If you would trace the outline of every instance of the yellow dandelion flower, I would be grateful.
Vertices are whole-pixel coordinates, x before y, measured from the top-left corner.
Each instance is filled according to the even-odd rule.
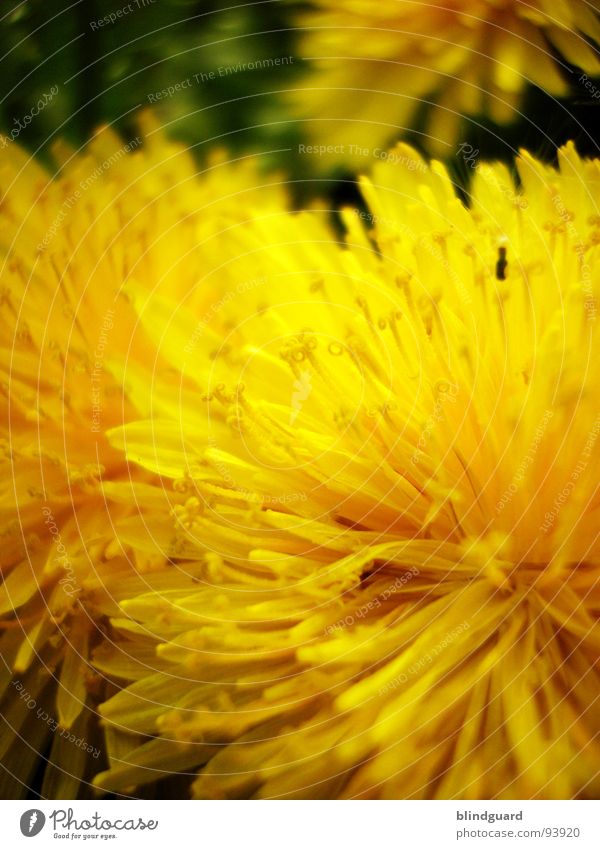
[[[526,87],[532,83],[557,98],[569,93],[564,59],[589,74],[600,74],[600,62],[594,42],[600,43],[600,23],[597,18],[598,2],[567,0],[558,4],[548,0],[525,3],[518,0],[434,3],[417,0],[355,0],[341,4],[332,0],[319,0],[315,8],[301,17],[297,26],[307,28],[301,42],[302,55],[313,62],[305,85],[292,96],[294,108],[305,121],[314,142],[331,147],[328,154],[315,162],[329,166],[332,159],[356,165],[415,126],[417,115],[425,114],[423,144],[446,157],[455,143],[462,116],[485,116],[502,125],[517,119]]]
[[[477,168],[468,207],[458,198],[445,168],[402,144],[361,183],[366,209],[342,211],[346,244],[337,242],[317,214],[275,215],[237,229],[219,280],[228,292],[234,280],[263,278],[264,285],[238,291],[198,327],[198,317],[173,301],[165,316],[149,308],[138,311],[142,325],[178,372],[176,393],[161,385],[161,414],[110,432],[112,445],[125,451],[131,465],[161,476],[161,490],[123,488],[123,499],[135,497],[141,512],[122,525],[133,547],[171,559],[173,574],[193,583],[123,598],[114,645],[104,644],[94,659],[99,671],[129,684],[99,708],[106,723],[119,737],[109,768],[95,779],[103,789],[125,793],[174,771],[191,776],[196,797],[531,798],[595,797],[600,791],[599,626],[600,411],[596,365],[600,353],[596,317],[600,280],[600,160],[582,161],[571,143],[560,151],[558,170],[522,152],[517,162],[520,188],[502,164]]]
[[[201,176],[189,152],[163,139],[150,118],[142,119],[138,137],[126,143],[105,128],[80,155],[59,144],[55,152],[60,167],[54,177],[7,139],[0,169],[2,356],[2,529],[0,603],[0,710],[4,719],[0,735],[1,797],[22,796],[39,774],[44,752],[51,763],[38,789],[49,798],[73,798],[81,776],[97,769],[105,750],[94,728],[94,704],[104,691],[102,678],[89,665],[89,649],[102,640],[107,617],[118,611],[114,593],[151,587],[157,561],[150,556],[132,551],[114,533],[113,520],[136,506],[112,501],[111,487],[129,474],[122,457],[106,440],[105,429],[152,413],[152,400],[144,381],[149,348],[132,303],[144,293],[160,302],[162,289],[201,305],[203,280],[221,261],[217,235],[248,215],[252,207],[279,206],[284,197],[277,184],[261,178],[256,160],[228,163],[221,154],[214,156]],[[154,361],[158,373],[168,380],[169,364]],[[147,485],[149,474],[136,475],[140,486]]]

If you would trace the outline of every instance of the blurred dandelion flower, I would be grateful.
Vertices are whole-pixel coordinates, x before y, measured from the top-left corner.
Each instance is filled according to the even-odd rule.
[[[542,164],[524,151],[517,162],[520,190],[504,165],[481,165],[475,172],[470,206],[463,205],[441,163],[428,165],[404,145],[361,182],[366,211],[343,210],[346,244],[338,243],[317,212],[271,216],[236,229],[220,271],[220,283],[228,293],[197,334],[198,316],[178,302],[139,310],[139,322],[178,374],[175,391],[154,375],[160,413],[109,432],[112,446],[161,481],[161,488],[121,485],[124,500],[135,498],[140,512],[114,525],[131,546],[151,556],[170,558],[173,585],[124,598],[113,626],[117,639],[98,648],[94,661],[102,673],[129,684],[100,707],[105,723],[121,735],[108,769],[95,778],[98,787],[123,793],[175,771],[194,775],[193,792],[198,797],[507,798],[597,796],[600,757],[598,545],[600,426],[595,365],[600,353],[596,321],[600,255],[600,162],[582,160],[570,144],[559,153],[559,170]],[[267,285],[234,290],[235,281],[261,278]]]
[[[55,152],[59,165],[55,179],[16,145],[6,142],[0,169],[1,202],[2,324],[2,532],[0,602],[0,710],[4,719],[0,735],[0,754],[3,764],[0,797],[23,795],[39,770],[43,752],[50,751],[41,794],[50,798],[74,798],[81,778],[98,767],[99,741],[93,728],[94,706],[103,689],[103,681],[89,666],[90,647],[102,640],[107,616],[117,613],[116,593],[148,590],[158,561],[131,549],[114,534],[114,518],[131,512],[136,505],[112,500],[114,484],[128,476],[123,457],[106,442],[105,429],[152,413],[151,398],[144,378],[150,350],[131,304],[133,290],[160,301],[162,288],[202,304],[202,280],[221,260],[217,234],[247,216],[252,207],[278,206],[284,196],[276,184],[265,185],[254,159],[228,164],[222,155],[214,157],[201,177],[189,152],[166,141],[148,116],[141,121],[140,136],[127,144],[105,128],[80,155],[59,144]],[[168,376],[168,365],[153,361],[158,373]],[[146,486],[150,475],[137,475],[139,486]]]
[[[320,162],[329,167],[332,158],[354,165],[411,129],[425,117],[423,143],[437,153],[446,157],[454,145],[463,116],[484,116],[502,125],[517,119],[527,85],[533,84],[557,98],[568,94],[567,75],[559,57],[591,74],[600,74],[600,60],[594,43],[600,42],[600,23],[597,17],[598,3],[579,0],[522,2],[518,0],[478,0],[471,2],[432,3],[419,0],[355,0],[341,4],[332,0],[318,0],[314,9],[302,15],[296,25],[305,29],[300,52],[313,63],[305,86],[291,96],[295,109],[305,122],[312,139],[338,148]]]

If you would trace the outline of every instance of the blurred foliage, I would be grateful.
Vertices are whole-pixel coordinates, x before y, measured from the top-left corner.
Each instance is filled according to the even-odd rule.
[[[192,82],[152,107],[172,135],[195,147],[201,162],[208,145],[221,144],[234,153],[254,150],[265,154],[265,165],[283,167],[293,179],[307,179],[311,160],[294,155],[302,132],[276,95],[281,91],[301,84],[303,62],[297,55],[297,33],[292,29],[293,13],[302,3],[291,0],[262,0],[237,6],[233,0],[69,0],[10,0],[0,15],[0,51],[2,70],[0,93],[0,128],[8,134],[17,127],[20,143],[44,156],[53,140],[62,135],[78,147],[101,122],[111,123],[128,137],[135,135],[135,112],[161,90],[188,80]],[[539,90],[531,89],[524,112],[528,119],[501,130],[483,122],[466,122],[464,137],[482,157],[509,158],[511,150],[524,146],[551,160],[556,145],[574,137],[582,153],[598,153],[594,138],[599,105],[577,81],[579,73],[572,73],[573,97],[558,105]],[[253,70],[235,67],[269,58],[293,56],[291,64]],[[59,92],[25,128],[24,119],[54,84]],[[341,180],[331,189],[338,200],[351,197],[350,180]],[[451,164],[460,183],[467,179],[470,169],[459,158]],[[304,195],[323,193],[326,188],[318,181],[311,187],[305,185]],[[194,74],[212,74],[214,78],[196,82]],[[97,23],[113,13],[121,15],[113,22]],[[220,77],[218,68],[231,69]]]
[[[275,93],[292,85],[299,72],[299,61],[293,57],[293,38],[288,19],[291,4],[271,0],[239,6],[213,0],[79,0],[27,0],[4,12],[0,24],[1,85],[0,128],[7,134],[30,112],[33,105],[56,84],[60,93],[18,137],[30,150],[44,149],[58,134],[79,146],[101,122],[109,122],[126,133],[133,131],[135,109],[152,104],[152,98],[164,89],[190,79],[190,84],[153,106],[171,134],[193,145],[221,143],[233,150],[266,150],[289,147],[296,131],[290,116],[283,115]],[[278,68],[236,69],[241,65],[292,55],[291,63]],[[102,18],[121,12],[119,19],[98,25]],[[196,82],[194,75],[212,73],[215,78]],[[228,69],[220,77],[219,68]]]

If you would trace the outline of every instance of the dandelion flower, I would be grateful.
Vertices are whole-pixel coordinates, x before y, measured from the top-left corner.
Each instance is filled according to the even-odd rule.
[[[55,152],[60,167],[54,179],[22,150],[5,140],[1,167],[2,359],[2,549],[0,555],[0,652],[2,656],[0,754],[3,764],[0,797],[24,796],[47,754],[50,765],[37,789],[48,798],[73,798],[79,790],[79,779],[97,767],[105,749],[94,727],[94,707],[105,685],[89,664],[89,649],[103,639],[107,617],[118,610],[115,593],[151,587],[157,560],[129,549],[114,533],[114,518],[132,511],[133,505],[111,501],[111,486],[128,475],[122,456],[107,443],[104,430],[151,413],[150,396],[142,379],[149,348],[131,303],[131,290],[144,290],[160,299],[161,287],[177,298],[182,292],[202,303],[202,279],[221,259],[214,242],[219,232],[248,215],[252,206],[279,205],[283,195],[276,184],[264,185],[256,160],[229,164],[219,154],[200,177],[190,153],[165,140],[149,118],[143,119],[138,137],[127,144],[105,128],[80,155],[59,144]],[[155,362],[157,373],[168,376],[168,364]],[[149,474],[138,475],[139,486],[147,485]]]
[[[314,9],[302,16],[297,25],[306,29],[301,42],[301,54],[313,63],[304,87],[293,95],[294,106],[315,142],[334,146],[322,162],[329,165],[331,158],[355,165],[423,120],[423,143],[445,157],[452,150],[463,116],[484,116],[502,125],[517,119],[526,88],[530,83],[559,98],[569,93],[564,59],[589,74],[600,74],[600,61],[594,44],[600,42],[600,23],[597,17],[598,3],[572,0],[557,4],[547,0],[525,3],[519,0],[435,3],[418,0],[355,0],[341,4],[332,0],[319,0]]]
[[[178,374],[175,392],[155,377],[161,413],[109,432],[112,445],[162,483],[135,493],[139,512],[115,525],[134,549],[169,559],[173,582],[191,576],[191,584],[122,597],[120,615],[113,620],[115,639],[96,652],[96,667],[124,687],[99,708],[105,723],[121,737],[96,785],[122,794],[174,772],[187,775],[196,797],[529,798],[596,797],[599,791],[598,630],[600,417],[595,366],[600,352],[596,320],[600,262],[600,162],[582,160],[571,143],[560,151],[556,170],[521,152],[518,189],[506,167],[492,164],[477,168],[468,205],[458,198],[445,168],[401,144],[361,182],[366,209],[342,211],[346,242],[338,242],[317,212],[271,216],[236,229],[218,278],[228,293],[236,280],[262,279],[265,284],[238,290],[203,318],[174,301],[164,314],[140,303],[139,321]]]

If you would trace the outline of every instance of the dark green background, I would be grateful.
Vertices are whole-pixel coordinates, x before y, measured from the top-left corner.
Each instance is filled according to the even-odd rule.
[[[124,0],[27,0],[18,4],[10,1],[2,5],[0,28],[0,128],[8,133],[54,83],[61,88],[51,104],[19,135],[19,143],[45,156],[54,138],[61,135],[79,146],[102,121],[112,123],[128,137],[135,134],[133,116],[138,105],[148,105],[148,95],[200,72],[263,58],[294,55],[294,64],[278,68],[242,72],[195,85],[160,103],[156,111],[172,135],[193,145],[201,163],[207,147],[217,142],[234,152],[254,150],[274,151],[264,162],[285,169],[294,180],[310,179],[310,159],[294,155],[303,132],[277,96],[277,91],[300,85],[305,64],[297,55],[298,33],[293,30],[294,13],[305,4],[291,0],[267,0],[243,5],[215,0],[157,0],[124,16],[116,22],[94,30],[89,23],[125,6]],[[559,106],[540,91],[531,88],[524,111],[529,120],[500,130],[502,142],[484,127],[468,123],[463,135],[483,157],[510,159],[511,151],[523,146],[551,161],[556,145],[574,137],[582,154],[598,153],[594,138],[600,105],[578,81],[580,72],[566,73],[572,85],[572,95]],[[326,188],[336,201],[352,197],[351,176],[339,172]],[[304,185],[300,198],[324,192],[324,184],[310,181]],[[451,164],[462,183],[470,171],[458,156]]]

